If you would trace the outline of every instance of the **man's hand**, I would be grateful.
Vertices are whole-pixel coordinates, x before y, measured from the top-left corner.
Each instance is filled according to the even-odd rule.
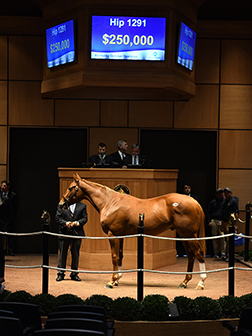
[[[66,222],[66,227],[69,229],[71,229],[71,226],[72,222],[68,221],[70,222]]]
[[[69,222],[71,221],[67,222],[66,223],[66,227],[69,229],[73,228],[71,227],[79,226],[79,223],[75,221],[73,222]]]
[[[75,221],[76,222],[72,222],[71,224],[71,227],[79,226],[79,223]]]

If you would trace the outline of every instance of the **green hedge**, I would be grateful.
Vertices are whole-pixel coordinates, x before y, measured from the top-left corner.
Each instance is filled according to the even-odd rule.
[[[93,295],[84,300],[77,296],[72,294],[63,294],[56,297],[50,294],[38,294],[33,296],[25,291],[17,291],[12,293],[9,291],[5,290],[0,296],[0,302],[23,302],[37,304],[40,310],[41,316],[46,316],[51,312],[56,311],[59,305],[77,304],[94,305],[103,306],[109,319],[124,321],[168,321],[171,319],[169,315],[169,303],[175,303],[179,314],[179,320],[214,320],[222,318],[239,318],[243,309],[252,306],[252,293],[237,297],[229,295],[223,296],[215,300],[204,296],[193,299],[182,296],[177,296],[170,302],[167,297],[159,294],[145,296],[141,303],[135,299],[127,297],[122,297],[115,299],[102,295]]]

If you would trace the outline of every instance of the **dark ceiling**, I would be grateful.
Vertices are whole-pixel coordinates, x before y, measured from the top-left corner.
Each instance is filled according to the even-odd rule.
[[[252,18],[252,0],[207,0],[201,7],[198,14],[198,20],[245,20],[250,21]],[[40,9],[39,5],[36,4],[36,0],[9,0],[5,1],[2,1],[0,8],[0,15],[7,16],[25,16],[42,17],[42,13]]]

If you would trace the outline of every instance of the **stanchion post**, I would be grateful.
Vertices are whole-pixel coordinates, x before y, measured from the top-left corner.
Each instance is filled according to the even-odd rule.
[[[229,252],[228,250],[229,256],[229,267],[231,267],[233,268],[229,270],[229,295],[233,295],[234,296],[234,259],[234,235],[233,235],[229,237],[228,236],[229,242]],[[229,233],[235,233],[235,229],[233,225],[229,226]]]
[[[144,237],[141,235],[142,236],[138,236],[138,247],[137,264],[137,268],[141,270],[137,272],[137,298],[140,303],[143,299],[143,270],[142,272],[144,261],[143,262],[144,252]],[[144,230],[144,214],[139,214],[139,218],[138,233],[139,234],[143,234]]]
[[[246,222],[245,231],[245,235],[248,236],[250,235],[250,208],[252,205],[249,201],[246,205],[245,210],[246,208]],[[249,238],[245,238],[245,248],[244,261],[248,261],[249,259],[249,255],[248,257],[249,251]]]
[[[47,232],[49,231],[50,223],[50,215],[49,213],[44,211],[44,212],[41,217],[43,228],[44,233],[43,234],[43,265],[45,266],[49,266],[49,235],[44,232],[48,231]],[[47,267],[43,267],[43,271],[42,288],[42,293],[44,294],[48,294],[48,276],[49,274],[48,269]]]

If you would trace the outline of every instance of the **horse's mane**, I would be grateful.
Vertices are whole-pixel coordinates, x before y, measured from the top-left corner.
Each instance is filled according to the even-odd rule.
[[[118,192],[111,188],[107,186],[100,184],[96,182],[90,181],[83,179],[80,181],[84,181],[88,184],[91,185],[95,185],[102,188],[103,189],[104,189],[108,192],[113,192],[117,194],[118,194]],[[130,196],[127,194],[122,194],[120,195],[125,195]]]
[[[100,184],[96,182],[90,181],[83,179],[80,181],[86,181],[84,182],[90,185],[95,185],[99,187],[108,191],[108,192],[113,191],[114,191],[114,190],[107,186]]]

